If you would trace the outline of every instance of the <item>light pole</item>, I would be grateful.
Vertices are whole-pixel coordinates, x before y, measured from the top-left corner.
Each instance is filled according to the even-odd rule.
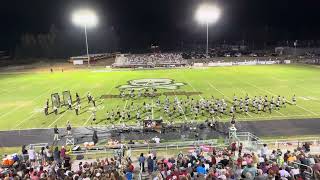
[[[206,39],[206,54],[208,57],[208,51],[209,41],[208,25],[209,26],[208,24],[210,23],[206,22],[206,30],[207,34]]]
[[[209,35],[209,31],[208,33],[209,28],[209,24],[214,23],[219,19],[220,15],[220,9],[216,6],[212,4],[201,4],[198,8],[196,12],[196,13],[195,17],[197,21],[203,24],[206,24],[207,35],[206,48],[206,54],[208,57]]]
[[[89,27],[93,27],[97,25],[98,19],[94,11],[87,9],[81,9],[83,10],[78,10],[73,13],[72,16],[72,20],[74,24],[80,26],[84,27],[85,35],[86,46],[86,50],[88,61],[88,68],[90,65],[90,59],[88,43],[87,32],[87,28]]]

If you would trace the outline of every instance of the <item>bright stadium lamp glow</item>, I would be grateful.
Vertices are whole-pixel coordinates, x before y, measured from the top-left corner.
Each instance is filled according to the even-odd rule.
[[[221,13],[220,9],[216,6],[212,4],[203,4],[198,7],[198,8],[195,15],[196,20],[201,23],[206,24],[207,28],[207,40],[206,53],[208,57],[208,28],[209,24],[211,24],[217,22],[219,18]]]
[[[196,18],[198,22],[202,23],[206,23],[211,24],[209,23],[214,23],[219,19],[220,15],[220,10],[217,6],[209,4],[203,4],[199,6],[196,12]]]
[[[84,27],[85,32],[86,48],[87,55],[88,59],[88,66],[90,66],[90,58],[88,45],[87,30],[88,27],[92,27],[96,26],[98,22],[98,18],[94,11],[87,9],[76,10],[72,15],[72,22],[76,25]]]
[[[83,10],[78,10],[73,13],[72,16],[72,20],[75,25],[90,27],[93,27],[97,25],[98,21],[98,19],[95,13],[95,12],[92,11],[88,9],[81,9]]]

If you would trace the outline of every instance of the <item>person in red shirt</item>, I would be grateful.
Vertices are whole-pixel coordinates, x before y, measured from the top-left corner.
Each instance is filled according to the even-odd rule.
[[[239,156],[237,160],[237,165],[240,169],[242,166],[242,164],[243,160],[241,156]]]
[[[134,167],[130,161],[128,164],[128,169],[131,173],[132,172],[134,171]]]
[[[43,166],[40,166],[37,176],[40,177],[42,173],[43,174],[44,173],[43,168]]]
[[[216,165],[216,158],[213,154],[211,157],[211,162],[213,166]]]
[[[34,173],[30,175],[31,180],[38,180],[41,179],[37,176],[37,172],[35,171],[32,172]]]
[[[231,145],[231,151],[234,152],[236,151],[236,142],[233,142]]]

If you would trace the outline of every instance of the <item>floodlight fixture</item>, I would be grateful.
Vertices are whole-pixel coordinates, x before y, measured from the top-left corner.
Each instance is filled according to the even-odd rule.
[[[76,25],[83,27],[84,27],[85,34],[86,48],[87,55],[88,61],[88,66],[90,66],[90,59],[88,43],[87,32],[87,28],[94,27],[96,26],[98,22],[98,18],[95,12],[89,9],[80,9],[75,11],[74,11],[72,15],[72,22]]]
[[[98,18],[95,12],[89,9],[81,9],[74,12],[73,11],[72,18],[72,22],[76,25],[86,27],[92,27],[96,26],[98,22]]]
[[[220,16],[221,12],[220,7],[219,9],[216,5],[212,4],[204,3],[206,4],[201,4],[198,8],[196,12],[195,17],[197,21],[203,24],[206,24],[207,32],[207,39],[206,54],[208,57],[208,51],[209,41],[208,43],[209,35],[208,30],[209,24],[216,23],[218,20]]]

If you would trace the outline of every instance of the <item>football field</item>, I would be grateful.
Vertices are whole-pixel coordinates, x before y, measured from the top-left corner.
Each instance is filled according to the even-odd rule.
[[[173,101],[176,96],[181,100],[186,100],[185,94],[189,94],[191,98],[197,99],[206,98],[224,98],[228,103],[227,113],[229,111],[230,103],[235,95],[244,98],[247,94],[252,98],[256,96],[284,96],[289,103],[295,93],[297,100],[297,105],[287,104],[286,108],[283,107],[276,111],[258,114],[252,111],[247,114],[243,113],[237,113],[236,118],[240,121],[258,121],[264,119],[278,119],[311,118],[320,117],[320,67],[304,65],[262,65],[258,66],[242,66],[193,69],[130,70],[94,69],[82,70],[76,70],[61,72],[0,73],[0,130],[10,130],[36,128],[51,128],[55,126],[64,127],[69,120],[72,126],[101,126],[121,123],[119,119],[110,121],[105,118],[108,111],[119,109],[125,109],[133,102],[134,106],[142,106],[143,102],[149,104],[152,110],[151,115],[153,119],[158,119],[161,115],[165,122],[168,118],[162,107],[156,106],[156,98],[145,97],[135,98],[121,98],[114,96],[120,93],[119,88],[142,88],[150,86],[156,86],[162,103],[165,98],[164,93]],[[64,106],[60,108],[58,114],[51,113],[51,94],[56,93],[61,95],[63,91],[70,91],[74,102],[76,92],[82,97],[80,115],[76,115],[74,109],[70,110]],[[92,104],[88,104],[86,96],[89,91],[96,99],[96,122],[92,123],[94,108]],[[192,114],[187,112],[180,116],[173,118],[173,122],[188,122],[194,119]],[[131,114],[132,120],[125,120],[125,124],[136,125],[136,111],[132,110]],[[50,99],[49,116],[44,115],[45,99]],[[220,121],[230,121],[230,115],[217,116]],[[198,116],[198,121],[206,120],[207,114]],[[146,117],[146,113],[142,115],[142,119]]]

